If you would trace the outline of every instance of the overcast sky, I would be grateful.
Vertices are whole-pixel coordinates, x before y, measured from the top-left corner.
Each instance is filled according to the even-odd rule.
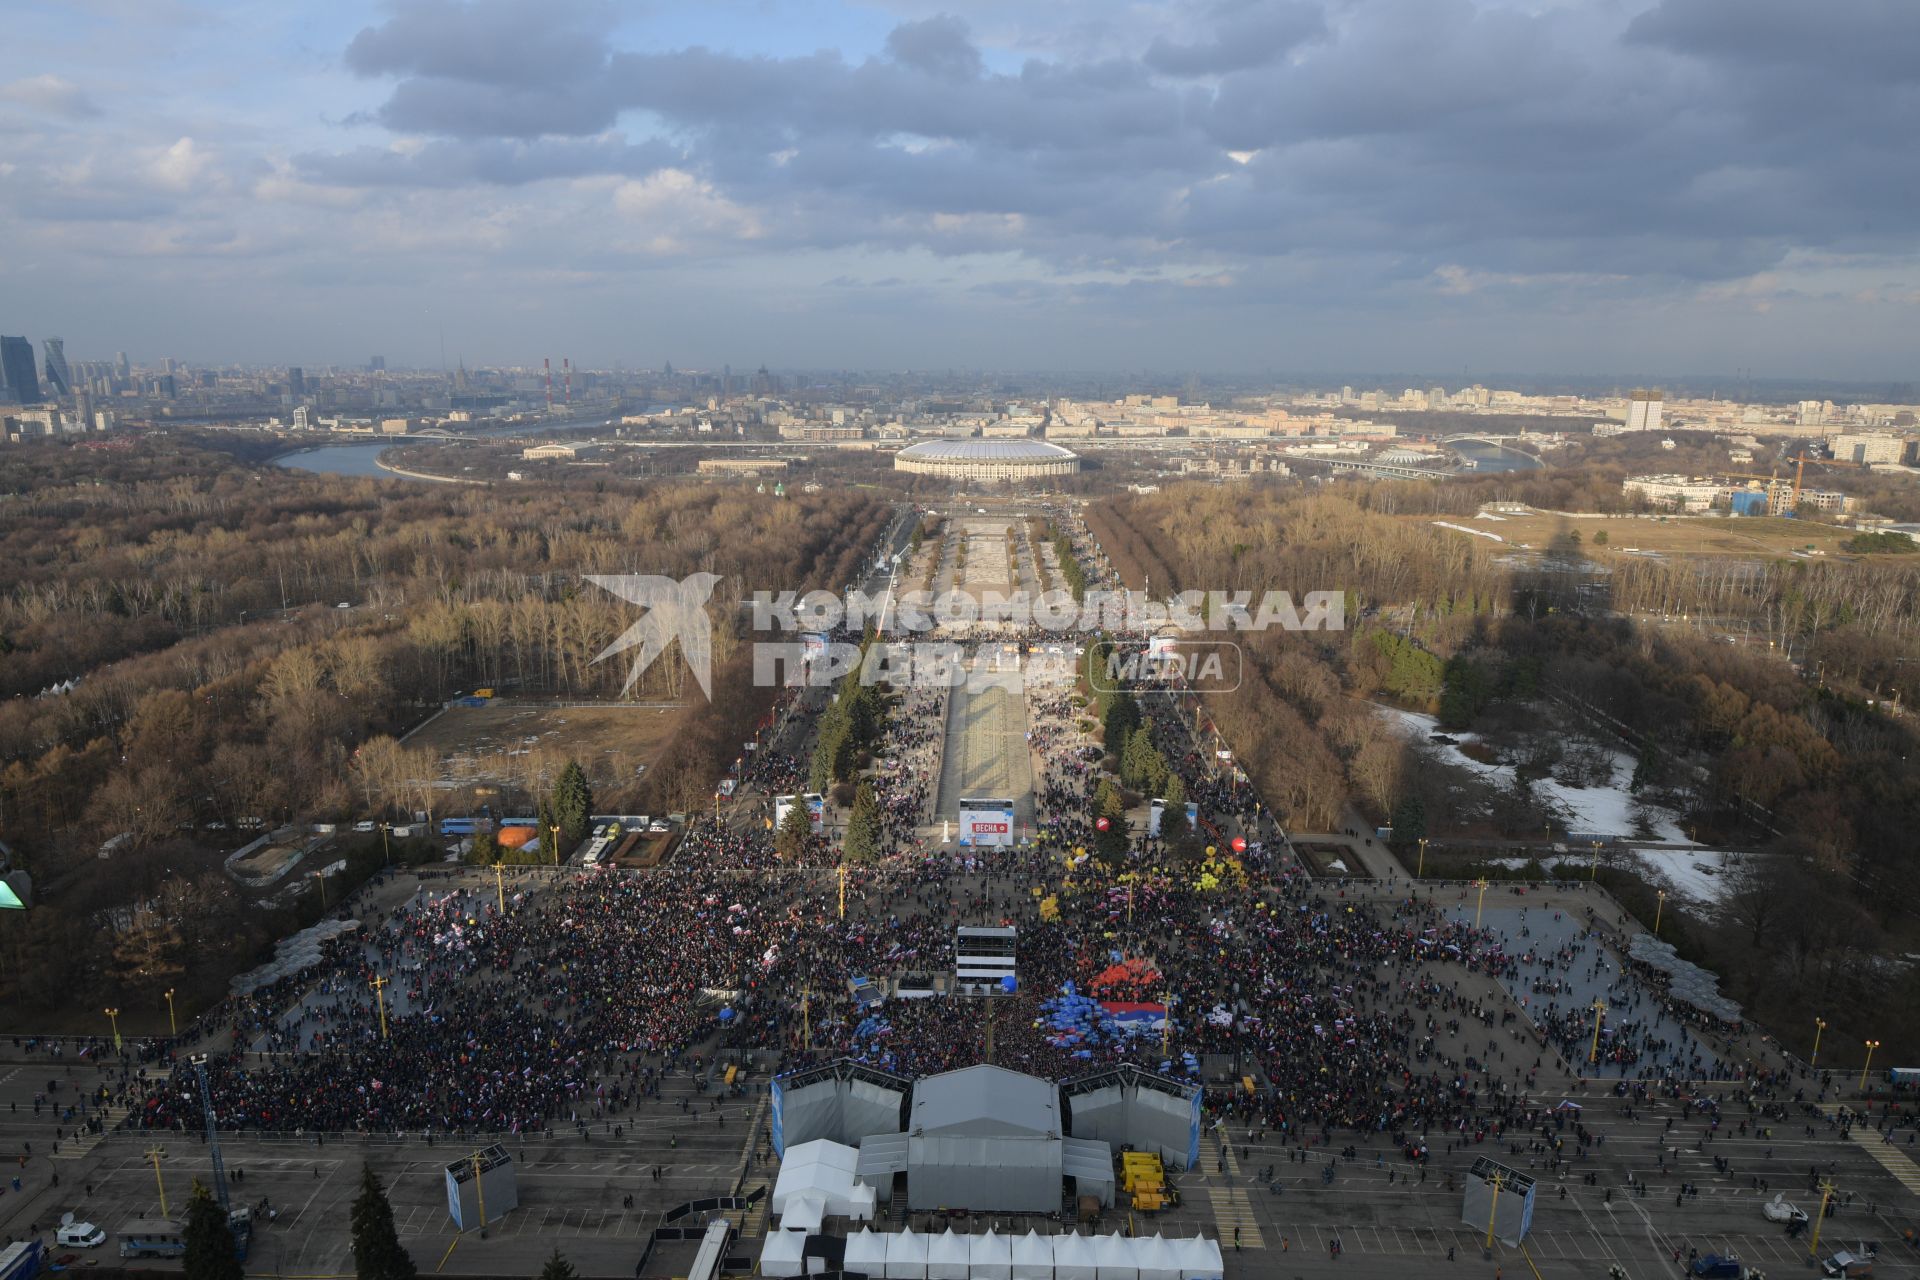
[[[264,362],[439,363],[441,348],[472,363],[580,363],[1294,371],[1367,368],[1644,374],[1716,372],[1859,378],[1911,378],[1920,330],[1920,5],[1908,0],[1159,0],[10,0],[0,21],[0,332],[65,335],[69,356]]]

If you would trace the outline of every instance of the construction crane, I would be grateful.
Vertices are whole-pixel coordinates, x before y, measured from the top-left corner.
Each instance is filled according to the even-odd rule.
[[[251,1213],[244,1208],[236,1212],[231,1205],[227,1177],[217,1135],[217,1127],[206,1070],[207,1054],[197,1054],[190,1059],[195,1072],[206,1131],[206,1139],[211,1161],[211,1175],[217,1200],[234,1236],[238,1256],[244,1260],[248,1250],[251,1228]]]

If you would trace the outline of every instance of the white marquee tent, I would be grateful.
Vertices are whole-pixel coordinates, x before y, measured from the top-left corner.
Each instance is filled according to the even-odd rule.
[[[804,1271],[803,1253],[806,1239],[802,1234],[781,1231],[768,1233],[760,1261],[760,1273],[766,1277],[786,1278],[801,1276]]]
[[[1026,1235],[1012,1238],[1010,1249],[1010,1280],[1055,1280],[1054,1251],[1051,1242],[1053,1238],[1040,1236],[1037,1231],[1030,1230]]]
[[[1206,1238],[1129,1238],[1116,1233],[1092,1238],[1078,1234],[1005,1236],[990,1231],[981,1235],[961,1235],[949,1230],[937,1236],[914,1232],[878,1233],[863,1229],[847,1237],[843,1270],[883,1280],[1223,1280],[1223,1254],[1218,1241]],[[762,1275],[779,1278],[802,1276],[808,1269],[803,1257],[806,1232],[783,1230],[769,1233],[762,1257]]]
[[[889,1236],[876,1233],[867,1228],[848,1237],[843,1263],[844,1270],[869,1276],[884,1276],[888,1249]]]
[[[926,1280],[928,1256],[928,1236],[911,1230],[888,1235],[885,1269],[886,1280]]]
[[[1144,1242],[1123,1237],[1117,1232],[1094,1238],[1093,1244],[1096,1267],[1096,1280],[1140,1280],[1136,1245]]]
[[[949,1227],[945,1232],[930,1238],[928,1245],[926,1275],[927,1280],[969,1280],[970,1262],[970,1249],[966,1238],[957,1234]]]
[[[863,1221],[873,1218],[876,1194],[873,1187],[855,1182],[854,1172],[859,1153],[856,1148],[822,1139],[787,1148],[773,1192],[770,1208],[785,1229],[818,1230],[820,1216],[841,1216]],[[796,1201],[818,1201],[818,1216],[810,1209],[802,1211],[800,1222],[788,1222]]]
[[[1008,1238],[989,1230],[986,1234],[969,1237],[969,1268],[971,1280],[1011,1280],[1011,1245]]]

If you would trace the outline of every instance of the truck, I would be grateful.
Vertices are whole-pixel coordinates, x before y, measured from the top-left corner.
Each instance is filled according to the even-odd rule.
[[[43,1260],[43,1246],[37,1238],[13,1243],[0,1248],[0,1280],[29,1280],[40,1272]]]

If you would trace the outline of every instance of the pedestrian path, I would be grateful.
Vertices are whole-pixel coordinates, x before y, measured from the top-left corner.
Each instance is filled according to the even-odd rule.
[[[101,1108],[95,1113],[102,1122],[101,1133],[81,1132],[60,1142],[49,1158],[61,1161],[77,1161],[82,1159],[114,1133],[118,1119],[113,1108]]]
[[[1223,1249],[1231,1249],[1237,1239],[1241,1248],[1264,1249],[1266,1245],[1240,1174],[1239,1165],[1230,1142],[1221,1139],[1221,1158],[1225,1169],[1226,1185],[1222,1187],[1209,1185],[1207,1189],[1219,1239]]]
[[[1895,1145],[1886,1142],[1875,1131],[1870,1138],[1856,1136],[1859,1146],[1909,1191],[1920,1196],[1920,1166]]]

